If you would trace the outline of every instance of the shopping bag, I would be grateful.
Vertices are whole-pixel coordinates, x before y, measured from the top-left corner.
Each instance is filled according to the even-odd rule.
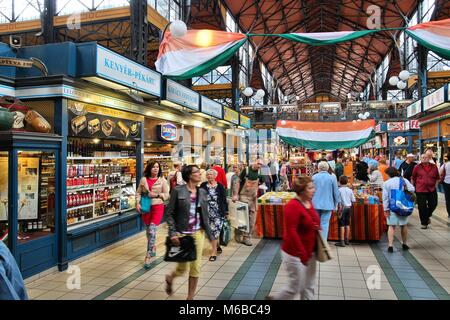
[[[390,195],[389,204],[390,210],[400,216],[407,216],[411,215],[414,209],[414,198],[411,193],[407,192],[404,188],[405,184],[403,178],[400,177],[399,189],[392,190]]]
[[[219,239],[220,241],[220,245],[225,246],[227,246],[229,241],[231,237],[231,225],[229,220],[227,219],[225,219],[221,230]]]
[[[151,208],[151,199],[148,195],[148,193],[142,193],[140,202],[141,210],[142,214],[145,214],[150,212]]]
[[[169,236],[166,239],[166,252],[164,257],[164,261],[173,262],[184,262],[195,261],[197,257],[196,252],[195,240],[192,236],[186,235],[188,236],[183,236],[178,238],[180,242],[180,246],[174,246]]]
[[[248,204],[244,202],[239,201],[233,202],[229,197],[228,202],[228,210],[229,208],[228,216],[230,223],[231,227],[235,228],[243,232],[249,232],[249,215]]]
[[[317,230],[316,233],[316,260],[320,262],[325,262],[332,259],[330,248],[326,240],[323,238],[321,230]]]

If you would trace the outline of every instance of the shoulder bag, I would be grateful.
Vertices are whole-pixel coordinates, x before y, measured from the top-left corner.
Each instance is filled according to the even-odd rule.
[[[399,189],[392,189],[390,193],[389,205],[389,209],[393,212],[400,216],[408,216],[412,214],[414,209],[414,198],[415,198],[413,193],[408,191],[406,184],[403,179],[404,178],[399,177]]]
[[[184,262],[195,261],[197,258],[196,250],[195,241],[193,237],[189,235],[184,236],[180,237],[179,236],[180,246],[174,246],[169,236],[167,236],[165,246],[166,244],[166,252],[164,257],[164,261],[173,262]]]

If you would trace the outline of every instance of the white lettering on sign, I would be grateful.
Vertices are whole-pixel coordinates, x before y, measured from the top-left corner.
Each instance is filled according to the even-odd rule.
[[[98,76],[143,92],[145,92],[159,97],[161,92],[161,75],[155,71],[140,65],[114,52],[100,46],[97,46],[97,67],[96,71]]]
[[[223,118],[222,113],[222,108],[223,108],[221,104],[217,102],[202,96],[201,103],[201,112],[215,117],[221,119]]]
[[[444,98],[445,91],[445,87],[443,87],[439,89],[428,95],[423,98],[424,104],[424,111],[430,110],[431,109],[445,102],[445,96]]]

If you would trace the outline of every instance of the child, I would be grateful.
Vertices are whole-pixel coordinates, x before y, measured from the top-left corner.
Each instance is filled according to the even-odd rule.
[[[339,227],[339,237],[340,241],[336,243],[336,246],[345,247],[345,245],[349,245],[348,237],[349,233],[349,228],[351,211],[352,203],[357,201],[356,200],[352,190],[347,186],[348,182],[348,177],[343,175],[339,180],[341,187],[339,188],[340,198],[341,200],[339,204],[338,217],[339,217],[338,221]]]

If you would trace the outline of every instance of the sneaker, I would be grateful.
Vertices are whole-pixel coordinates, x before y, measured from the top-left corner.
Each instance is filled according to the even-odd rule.
[[[402,244],[402,248],[404,251],[409,250],[409,246],[405,244]]]
[[[344,241],[340,241],[336,243],[335,242],[335,246],[341,247],[345,247]]]
[[[393,247],[389,246],[391,247],[388,247],[388,251],[389,253],[393,253]]]
[[[427,229],[427,225],[423,225],[422,224],[421,229]]]
[[[246,238],[242,241],[242,245],[243,244],[247,246],[252,246],[252,242],[250,238]]]
[[[350,245],[348,238],[347,240],[346,238],[344,242],[346,244],[344,245],[348,245],[346,246]]]

